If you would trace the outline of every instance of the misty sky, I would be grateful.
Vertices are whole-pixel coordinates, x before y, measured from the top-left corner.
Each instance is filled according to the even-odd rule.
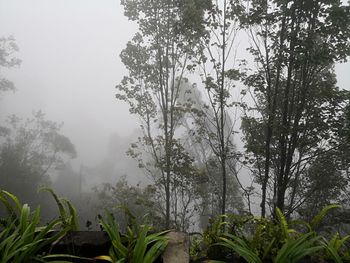
[[[64,122],[63,133],[69,137],[76,146],[79,156],[76,162],[94,165],[105,157],[108,140],[111,134],[116,132],[123,136],[129,135],[137,126],[136,119],[128,114],[128,105],[115,99],[115,87],[126,72],[119,58],[119,54],[136,29],[136,25],[124,18],[122,8],[117,0],[0,0],[0,37],[14,36],[21,51],[16,55],[23,60],[20,68],[2,72],[6,77],[14,82],[17,89],[16,93],[6,93],[2,95],[0,102],[0,110],[2,119],[5,115],[15,113],[21,116],[28,116],[32,111],[41,109],[51,121]],[[341,88],[350,88],[350,63],[337,66],[338,84]]]

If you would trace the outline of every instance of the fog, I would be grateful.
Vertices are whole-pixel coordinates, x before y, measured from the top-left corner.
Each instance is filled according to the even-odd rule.
[[[77,157],[69,162],[78,177],[80,173],[85,177],[81,191],[91,191],[92,187],[107,182],[114,182],[125,174],[132,185],[141,182],[149,182],[134,160],[125,155],[130,143],[137,138],[138,119],[129,113],[128,105],[115,98],[116,86],[127,72],[119,57],[120,53],[137,29],[136,24],[128,20],[123,14],[122,6],[115,0],[98,1],[94,0],[0,0],[0,37],[13,36],[20,50],[14,55],[22,60],[21,66],[9,69],[1,69],[1,74],[13,82],[16,88],[16,92],[5,92],[0,94],[0,118],[3,123],[7,115],[14,114],[24,118],[30,117],[33,111],[42,110],[48,120],[63,124],[61,132],[71,140],[77,150]],[[350,90],[350,63],[335,66],[338,77],[338,87]],[[240,133],[235,139],[238,149],[242,148]],[[53,172],[52,177],[56,181],[60,172]],[[109,171],[101,172],[104,168]]]
[[[46,114],[48,119],[58,122],[64,122],[62,133],[66,134],[76,146],[78,153],[78,157],[74,162],[78,164],[82,163],[97,164],[107,153],[107,145],[112,134],[116,132],[122,136],[129,135],[137,126],[135,118],[129,115],[127,105],[116,100],[114,87],[121,79],[125,70],[119,59],[119,54],[136,28],[124,18],[122,10],[117,1],[0,1],[0,31],[2,36],[14,36],[20,49],[16,56],[22,60],[21,66],[17,69],[11,69],[3,73],[16,84],[16,93],[6,93],[2,95],[1,104],[2,117],[13,113],[23,116],[30,114],[32,110],[40,109]]]

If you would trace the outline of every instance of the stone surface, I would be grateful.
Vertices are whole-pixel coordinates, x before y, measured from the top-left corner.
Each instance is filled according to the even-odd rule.
[[[169,239],[169,242],[167,247],[165,251],[162,256],[163,262],[164,263],[187,263],[190,261],[189,248],[189,237],[187,233],[179,232],[170,232],[166,235]]]
[[[108,253],[111,243],[108,236],[105,232],[99,231],[74,231],[66,234],[63,238],[58,241],[54,243],[51,249],[51,254],[72,254],[77,256],[84,257],[92,258],[96,256],[104,255],[108,255]]]

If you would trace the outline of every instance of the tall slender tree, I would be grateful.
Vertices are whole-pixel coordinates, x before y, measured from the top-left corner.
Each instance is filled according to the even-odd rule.
[[[221,166],[219,159],[215,154],[212,148],[214,139],[209,133],[210,128],[214,129],[212,123],[215,115],[212,108],[205,102],[201,92],[196,84],[182,88],[179,98],[180,101],[190,103],[191,107],[191,111],[187,112],[180,124],[184,127],[184,134],[182,138],[185,147],[189,153],[194,159],[194,164],[201,172],[197,182],[197,187],[200,198],[199,202],[200,204],[198,212],[202,217],[202,226],[206,228],[208,221],[208,217],[216,216],[222,214],[222,207],[223,185]],[[226,193],[226,212],[231,213],[239,212],[243,210],[243,201],[239,181],[237,180],[235,168],[236,160],[231,156],[227,161],[226,166],[227,170]],[[227,116],[225,131],[229,131],[232,127],[233,123],[229,114]],[[230,143],[231,149],[234,151],[233,142]]]
[[[130,106],[130,112],[138,116],[143,134],[139,139],[138,143],[133,145],[129,153],[140,161],[140,166],[146,169],[155,181],[156,185],[160,186],[165,203],[165,226],[170,227],[177,213],[176,195],[178,188],[186,184],[181,180],[195,175],[192,165],[192,160],[182,147],[175,132],[184,110],[184,105],[178,105],[178,95],[186,73],[194,67],[193,61],[196,43],[204,30],[201,22],[204,11],[211,1],[185,0],[127,0],[121,2],[125,9],[125,14],[129,19],[138,22],[139,30],[120,55],[129,73],[117,87],[118,91],[117,98],[128,102]],[[171,208],[172,204],[174,212],[173,219],[171,215]],[[140,148],[143,153],[148,153],[141,158]]]
[[[222,185],[220,204],[222,214],[226,214],[227,200],[227,188],[228,176],[233,176],[229,169],[234,167],[235,148],[233,143],[234,125],[234,120],[229,112],[234,105],[232,98],[232,91],[235,86],[235,81],[239,79],[239,71],[234,68],[235,50],[235,40],[239,29],[238,16],[243,10],[237,1],[220,0],[222,1],[213,1],[211,8],[206,14],[205,18],[206,34],[199,43],[201,47],[201,51],[199,60],[200,72],[205,89],[208,103],[203,106],[202,113],[198,119],[197,123],[199,124],[202,138],[210,145],[211,150],[220,167],[219,170],[221,174]]]
[[[250,49],[258,68],[245,79],[245,83],[253,96],[256,105],[251,112],[258,111],[258,117],[254,117],[246,111],[244,126],[248,150],[253,153],[255,160],[255,167],[261,172],[258,181],[261,185],[262,196],[261,205],[261,215],[265,217],[269,185],[272,190],[271,207],[278,207],[284,212],[286,203],[286,194],[290,188],[293,197],[293,189],[303,169],[307,167],[306,160],[310,161],[329,149],[340,146],[334,144],[335,140],[334,130],[339,127],[339,117],[343,112],[345,103],[344,93],[336,88],[333,65],[337,62],[345,61],[350,52],[350,31],[349,27],[350,17],[350,10],[348,5],[344,5],[338,0],[305,1],[299,0],[288,1],[274,0],[270,1],[262,0],[244,1],[247,5],[247,12],[242,21],[250,37],[252,45]],[[258,135],[262,140],[258,141],[254,134]],[[256,143],[256,147],[252,147],[252,143]]]

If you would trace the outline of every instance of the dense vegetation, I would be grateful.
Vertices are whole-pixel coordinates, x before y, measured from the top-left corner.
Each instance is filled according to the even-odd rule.
[[[190,253],[192,261],[196,262],[211,259],[215,262],[250,262],[254,263],[265,262],[283,263],[288,262],[300,262],[304,260],[308,262],[350,262],[350,251],[346,243],[350,235],[342,236],[338,233],[331,235],[329,231],[320,232],[326,216],[332,210],[339,209],[339,205],[329,205],[323,209],[309,222],[300,220],[287,222],[280,209],[276,209],[277,221],[261,218],[257,218],[249,215],[245,216],[230,214],[220,216],[212,220],[209,226],[200,236],[192,238]],[[6,209],[7,215],[0,219],[0,262],[67,262],[93,262],[97,260],[117,263],[118,262],[152,263],[159,259],[167,246],[169,239],[164,235],[170,231],[154,232],[154,228],[148,225],[140,225],[133,214],[125,207],[120,207],[128,218],[128,222],[124,234],[121,231],[119,224],[111,213],[107,212],[106,218],[100,218],[101,227],[109,236],[111,243],[108,255],[96,255],[93,259],[74,254],[52,254],[51,250],[60,239],[70,231],[79,231],[76,209],[68,200],[59,197],[49,188],[41,189],[50,193],[56,202],[59,210],[59,217],[53,220],[44,226],[40,225],[41,216],[40,207],[37,207],[33,213],[27,204],[22,204],[16,196],[4,190],[0,192],[0,202]]]
[[[311,219],[323,206],[336,202],[348,207],[349,153],[349,92],[336,87],[335,63],[346,61],[350,51],[349,6],[339,1],[259,1],[194,1],[139,1],[122,1],[127,18],[138,23],[138,31],[122,52],[120,57],[129,72],[117,87],[117,98],[129,104],[131,113],[139,117],[142,134],[131,146],[129,155],[135,158],[153,181],[159,199],[158,204],[162,209],[165,226],[186,229],[195,216],[216,215],[228,212],[241,213],[245,210],[252,214],[252,201],[259,199],[262,218],[270,214],[276,219],[277,207],[289,219],[293,217]],[[234,48],[238,37],[246,37],[249,41],[246,51]],[[234,143],[234,137],[237,133],[243,135],[244,149],[238,150]],[[237,121],[241,122],[241,131],[237,130]],[[251,185],[247,185],[248,177],[253,178]],[[244,198],[244,205],[240,204],[239,197]],[[210,209],[214,202],[216,210]]]
[[[85,223],[88,229],[98,228],[99,222],[113,242],[109,255],[101,255],[100,259],[112,262],[154,262],[166,247],[165,231],[155,234],[150,230],[178,229],[185,232],[203,231],[193,238],[191,252],[194,261],[204,258],[253,262],[350,262],[349,242],[350,118],[350,92],[338,87],[334,68],[337,63],[345,62],[350,54],[350,6],[339,0],[219,0],[121,0],[125,16],[137,24],[138,30],[119,55],[128,72],[116,87],[116,98],[128,104],[130,113],[138,117],[140,130],[127,152],[151,182],[148,186],[132,185],[124,177],[116,178],[112,158],[94,168],[81,166],[79,174],[74,171],[67,161],[77,155],[73,142],[60,132],[63,125],[47,120],[42,112],[34,112],[33,117],[25,120],[13,115],[0,125],[0,199],[8,212],[1,210],[0,242],[1,262],[23,262],[55,260],[63,255],[47,255],[46,247],[69,231],[78,229],[79,223]],[[13,38],[1,37],[0,42],[0,68],[13,68],[22,62],[14,56],[18,48]],[[49,188],[41,188],[51,193],[59,207],[60,218],[52,221],[53,210],[50,202],[37,193],[38,187],[42,185],[55,187],[77,203],[81,212],[79,222],[76,211],[69,201],[60,198]],[[87,191],[82,189],[82,173],[91,173],[111,179]],[[16,86],[2,75],[0,81],[0,92],[14,91]],[[19,203],[17,196],[35,206],[41,204],[47,212],[41,217],[42,210],[38,208],[32,213],[28,205]],[[100,218],[105,208],[110,210],[105,220]],[[237,46],[241,39],[246,45],[243,50]],[[53,230],[59,230],[53,237],[48,234]],[[66,255],[66,259],[74,260],[74,256]],[[56,175],[57,179],[53,183],[51,175]],[[60,184],[63,177],[69,182]]]

